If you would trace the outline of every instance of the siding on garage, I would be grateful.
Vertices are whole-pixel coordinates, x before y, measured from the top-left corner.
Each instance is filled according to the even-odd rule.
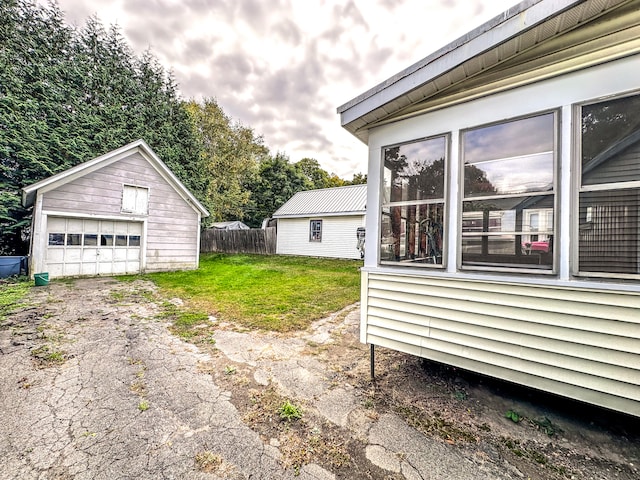
[[[364,215],[355,215],[351,216],[317,216],[305,218],[278,218],[277,249],[276,254],[316,256],[322,257],[360,259],[360,253],[357,248],[357,227],[364,227]],[[322,220],[322,240],[318,242],[309,240],[310,220]]]
[[[43,195],[43,211],[48,212],[84,214],[95,216],[117,216],[125,218],[139,218],[141,215],[121,213],[122,189],[125,184],[149,188],[149,211],[147,216],[145,270],[152,271],[187,268],[196,266],[199,253],[197,229],[198,222],[198,213],[185,202],[176,191],[140,153],[135,153],[129,156],[59,187]]]
[[[23,188],[23,206],[33,206],[31,246],[31,274],[46,271],[48,253],[52,260],[53,276],[75,275],[80,268],[80,275],[92,275],[92,255],[105,260],[97,262],[96,273],[115,274],[135,268],[135,260],[139,258],[139,271],[159,271],[198,268],[199,259],[200,218],[209,215],[207,211],[142,139],[129,144]],[[79,225],[86,225],[85,233],[91,235],[86,239],[97,233],[94,224],[108,230],[113,224],[119,230],[130,233],[134,227],[136,245],[123,244],[122,232],[114,249],[110,247],[109,238],[104,238],[98,249],[92,248],[93,242],[78,244],[76,234],[61,241],[55,238],[50,246],[48,240],[48,232],[62,238],[65,232],[57,231],[60,225],[65,225],[68,233],[75,233]],[[69,225],[73,225],[74,232],[69,231]],[[109,262],[110,255],[114,258],[114,262]],[[67,259],[73,262],[66,266]]]

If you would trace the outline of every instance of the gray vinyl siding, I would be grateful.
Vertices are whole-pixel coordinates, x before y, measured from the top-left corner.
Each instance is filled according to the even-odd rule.
[[[354,215],[350,216],[320,216],[297,218],[278,218],[276,254],[312,256],[353,259],[360,259],[360,254],[357,248],[357,228],[364,226],[364,215]],[[309,241],[310,220],[322,220],[322,242]]]
[[[122,159],[67,183],[43,194],[43,211],[98,217],[103,216],[111,218],[119,217],[125,220],[131,218],[147,218],[146,244],[146,271],[153,271],[190,268],[197,266],[198,260],[198,239],[199,215],[141,154],[135,153]],[[122,192],[124,184],[149,188],[148,215],[122,213]]]
[[[397,350],[636,415],[640,414],[640,295],[632,292],[606,291],[538,286],[443,278],[363,272],[363,341]]]

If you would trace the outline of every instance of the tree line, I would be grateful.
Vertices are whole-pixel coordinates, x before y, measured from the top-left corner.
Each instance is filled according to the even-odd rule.
[[[184,184],[212,214],[208,221],[241,220],[251,226],[258,226],[297,191],[367,182],[365,176],[357,173],[350,182],[323,170],[316,159],[305,158],[293,163],[283,151],[272,154],[260,134],[227,116],[214,97],[199,101],[181,98],[178,85],[170,71],[166,71],[150,50],[136,56],[116,26],[105,27],[93,16],[81,28],[67,25],[57,3],[42,5],[33,0],[3,0],[0,4],[0,254],[23,254],[27,252],[32,211],[21,206],[21,191],[23,187],[115,149],[140,138],[144,139]]]

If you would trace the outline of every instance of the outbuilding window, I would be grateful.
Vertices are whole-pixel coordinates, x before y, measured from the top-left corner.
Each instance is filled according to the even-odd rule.
[[[384,148],[383,153],[384,161],[381,222],[380,255],[380,262],[409,265],[443,266],[443,260],[445,200],[445,186],[448,137],[443,135],[413,142]]]
[[[127,185],[123,185],[122,208],[122,212],[144,215],[148,214],[148,204],[149,188]]]
[[[579,250],[578,261],[579,271],[598,274],[635,275],[640,274],[640,94],[582,106],[580,110],[581,140],[581,170],[580,174],[578,244]]]
[[[322,238],[322,220],[310,220],[310,229],[309,240],[312,242],[321,242]]]
[[[509,268],[549,270],[553,268],[554,235],[556,124],[555,112],[468,130],[462,132],[463,190],[461,234],[461,263],[464,268]]]

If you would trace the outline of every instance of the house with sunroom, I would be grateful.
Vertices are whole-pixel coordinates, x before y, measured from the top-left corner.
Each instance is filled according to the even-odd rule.
[[[274,213],[272,217],[277,220],[277,233],[276,254],[295,255],[351,259],[360,259],[364,251],[364,229],[366,208],[367,184],[303,191],[297,192]]]
[[[342,126],[368,145],[367,239],[362,281],[361,341],[373,345],[383,346],[640,417],[640,0],[526,0],[338,108]]]
[[[112,275],[198,268],[201,218],[210,214],[142,139],[23,188],[23,205],[33,207],[30,252],[30,274],[47,272],[50,278],[77,276]]]

